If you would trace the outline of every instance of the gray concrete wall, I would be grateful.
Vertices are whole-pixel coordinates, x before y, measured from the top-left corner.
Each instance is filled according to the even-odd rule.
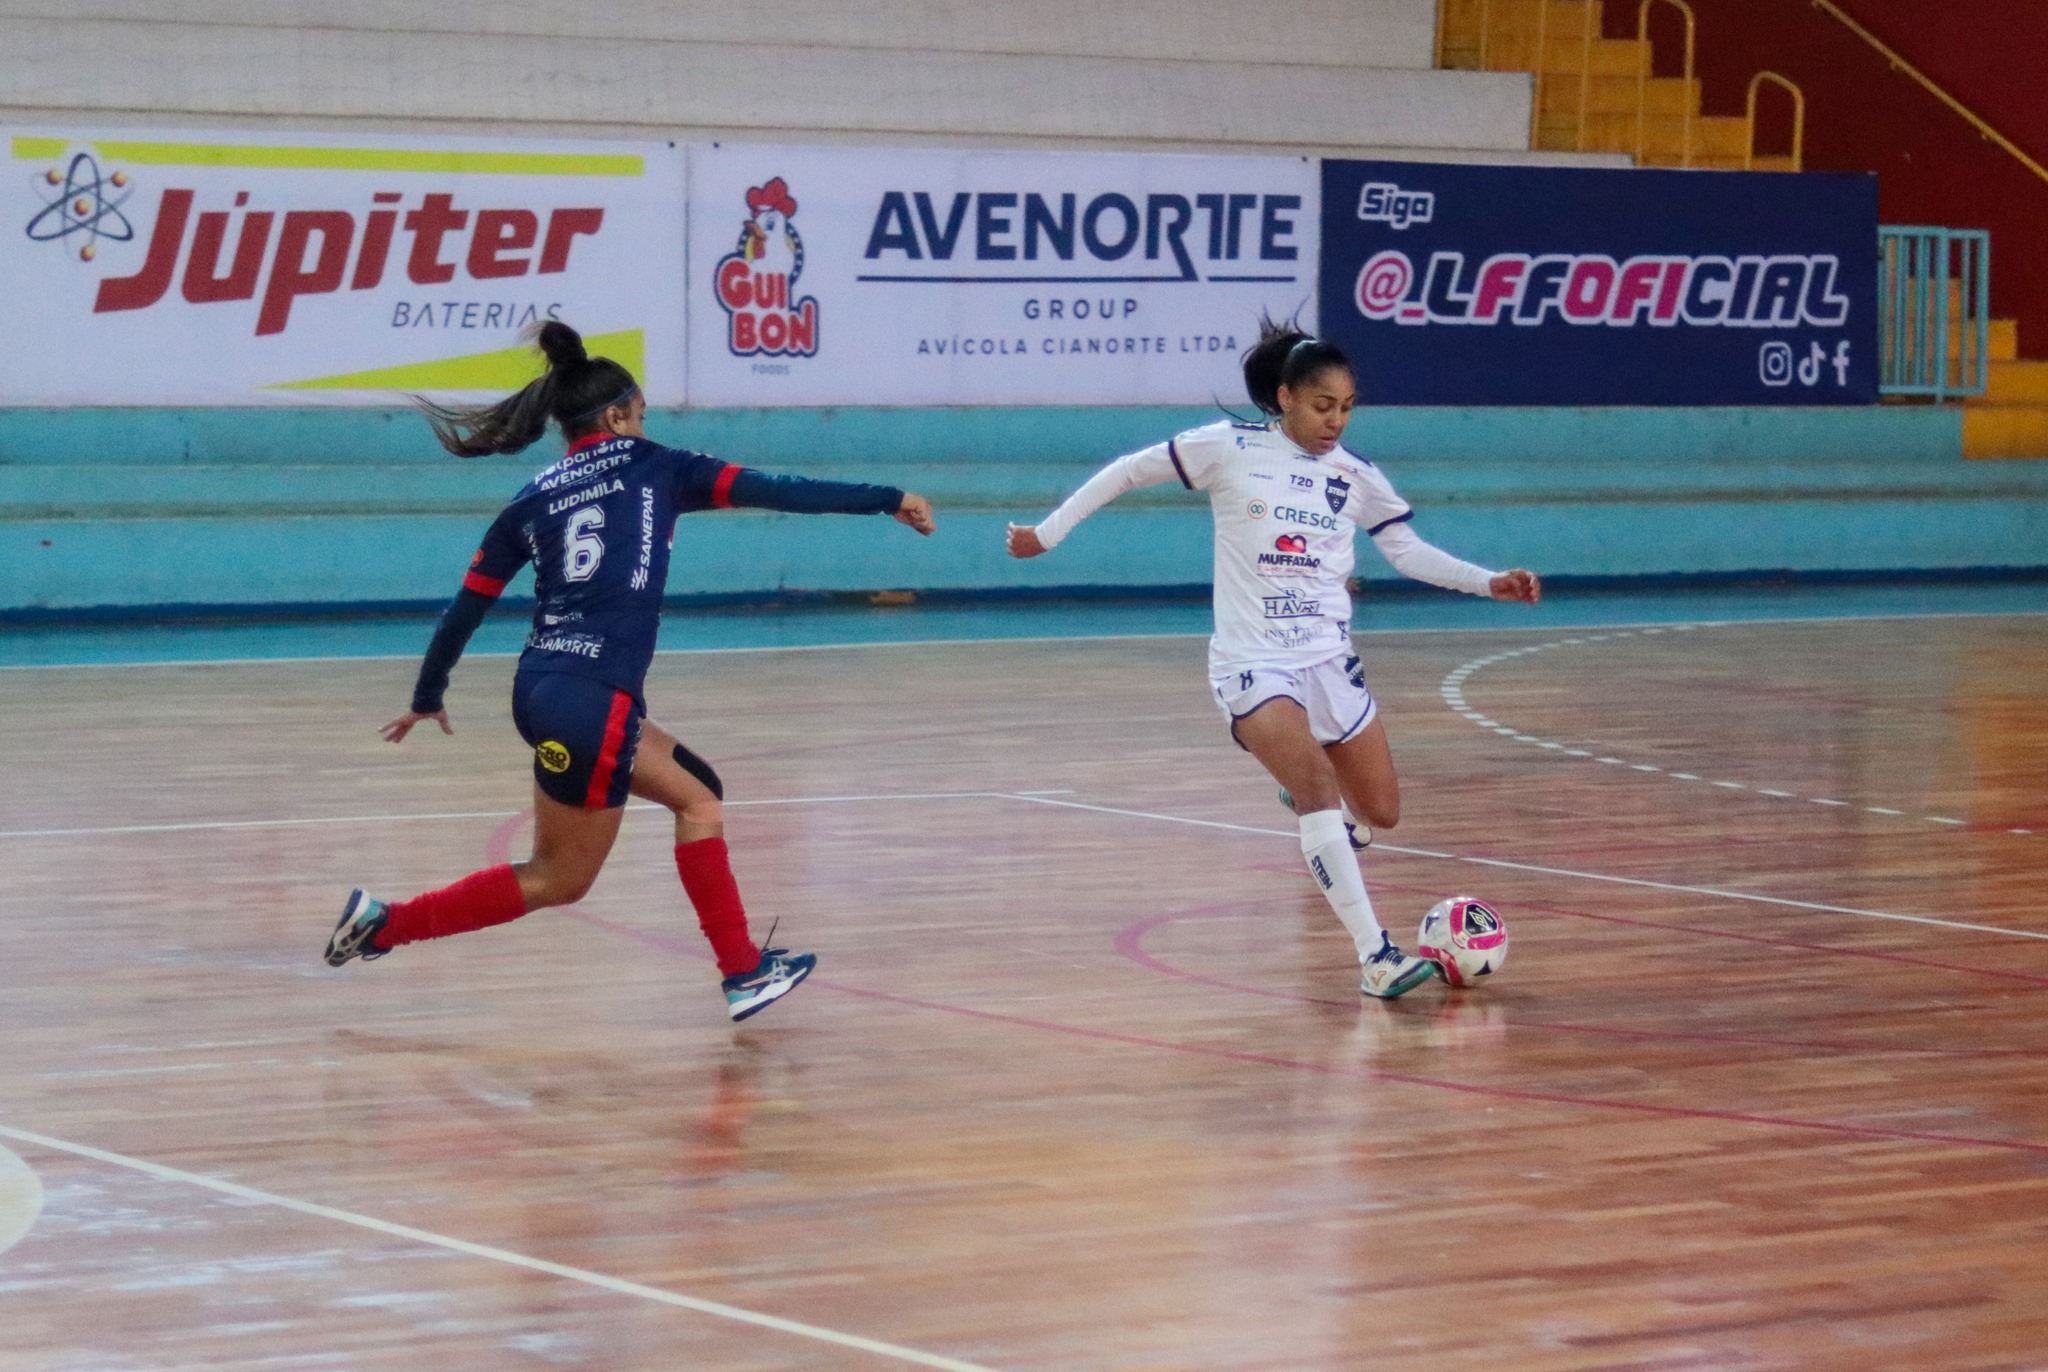
[[[838,139],[1264,150],[1520,155],[1526,148],[1530,81],[1525,74],[1430,71],[1433,0],[1279,0],[1253,8],[1238,0],[853,0],[821,7],[739,6],[702,0],[616,0],[573,6],[521,0],[336,0],[323,4],[253,0],[0,0],[0,118],[8,122],[285,127],[669,138]]]

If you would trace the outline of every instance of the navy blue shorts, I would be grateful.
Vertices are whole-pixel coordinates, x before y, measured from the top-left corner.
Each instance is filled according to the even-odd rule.
[[[548,797],[567,805],[593,810],[619,807],[626,803],[645,708],[634,695],[586,677],[554,672],[520,672],[514,677],[513,719],[523,739],[534,748],[534,773],[537,784]]]

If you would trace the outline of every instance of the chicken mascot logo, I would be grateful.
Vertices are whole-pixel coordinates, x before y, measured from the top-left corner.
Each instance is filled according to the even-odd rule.
[[[794,292],[805,262],[802,241],[792,222],[798,207],[783,178],[777,177],[747,192],[748,219],[744,222],[735,251],[718,262],[715,279],[717,298],[729,317],[728,346],[733,355],[812,356],[818,350],[818,304],[814,297],[797,298]]]

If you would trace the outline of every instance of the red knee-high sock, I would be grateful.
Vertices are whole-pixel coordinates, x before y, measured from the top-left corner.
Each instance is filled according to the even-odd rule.
[[[525,900],[512,866],[503,865],[476,872],[446,887],[391,905],[386,925],[373,940],[379,948],[390,948],[416,941],[448,936],[508,922],[526,913]]]
[[[685,892],[696,910],[701,928],[712,946],[722,975],[728,977],[752,971],[759,964],[761,953],[750,937],[744,908],[730,866],[727,845],[722,836],[676,845],[676,864]]]

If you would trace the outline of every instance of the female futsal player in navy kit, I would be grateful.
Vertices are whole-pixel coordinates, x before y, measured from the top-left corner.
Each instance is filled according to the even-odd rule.
[[[655,643],[675,521],[681,513],[738,506],[806,513],[888,514],[924,535],[934,530],[930,503],[897,488],[772,476],[654,443],[643,434],[644,400],[630,371],[608,358],[589,358],[575,329],[550,321],[538,333],[548,369],[540,379],[495,406],[472,411],[423,406],[442,444],[458,456],[519,452],[540,438],[552,418],[569,441],[567,456],[535,477],[489,527],[458,595],[440,622],[420,671],[410,708],[381,731],[394,744],[427,718],[452,732],[442,701],[451,669],[490,606],[525,562],[534,562],[537,607],[513,688],[513,721],[534,752],[535,840],[529,861],[490,868],[412,900],[388,903],[354,890],[326,948],[329,964],[379,957],[398,945],[501,924],[534,910],[576,902],[589,890],[614,842],[628,794],[660,803],[675,812],[678,874],[717,957],[731,1018],[744,1020],[797,986],[816,964],[813,954],[759,948],[752,941],[722,835],[722,785],[711,767],[645,716],[642,688]]]
[[[1106,467],[1037,526],[1010,525],[1007,548],[1016,558],[1036,557],[1054,548],[1080,521],[1127,490],[1174,480],[1210,495],[1215,529],[1214,628],[1209,657],[1213,697],[1236,739],[1281,783],[1283,801],[1298,814],[1303,859],[1357,945],[1363,995],[1391,1000],[1431,977],[1434,965],[1397,947],[1378,922],[1352,850],[1365,845],[1347,834],[1343,805],[1371,824],[1392,828],[1399,815],[1399,788],[1384,730],[1350,634],[1353,537],[1361,528],[1401,574],[1472,595],[1536,604],[1539,579],[1523,568],[1497,573],[1454,558],[1420,539],[1407,524],[1413,513],[1376,466],[1340,445],[1356,397],[1352,369],[1340,348],[1294,329],[1262,320],[1260,339],[1242,361],[1247,392],[1268,423],[1215,423],[1122,458]]]

